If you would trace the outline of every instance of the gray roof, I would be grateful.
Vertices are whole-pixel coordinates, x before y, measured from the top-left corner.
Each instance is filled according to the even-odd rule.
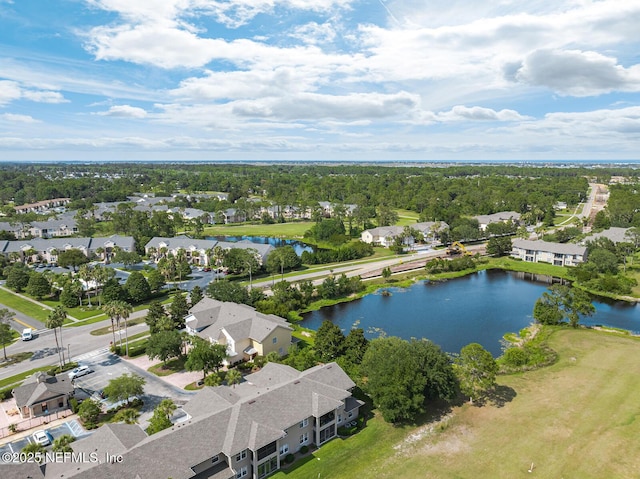
[[[277,316],[260,313],[250,306],[229,302],[224,302],[206,297],[189,310],[190,314],[186,319],[187,326],[200,332],[200,336],[217,340],[223,328],[236,340],[248,338],[261,342],[278,326],[292,331],[291,326],[284,319]]]
[[[42,372],[35,375],[27,382],[13,390],[13,395],[16,401],[16,405],[20,408],[24,406],[30,406],[57,397],[71,394],[74,390],[74,386],[66,373],[60,374],[54,377],[51,377]]]
[[[424,234],[431,234],[434,229],[441,230],[449,227],[449,225],[442,221],[437,221],[433,222],[420,222],[413,224],[408,225],[414,229],[418,230]]]
[[[514,220],[519,221],[521,214],[513,211],[505,211],[487,215],[479,215],[474,217],[481,224],[489,224],[503,221],[507,221],[510,219]]]
[[[38,479],[43,479],[45,476],[37,463],[33,462],[25,462],[21,463],[2,463],[1,468],[1,473],[2,479],[23,479],[27,478]]]
[[[400,226],[386,226],[382,227],[378,227],[367,230],[372,236],[377,237],[382,237],[397,236],[403,233],[404,228]]]
[[[540,251],[553,253],[573,255],[585,255],[587,250],[586,246],[580,246],[575,244],[555,243],[543,241],[536,241],[520,239],[514,239],[512,243],[513,248],[518,248],[528,250]]]
[[[233,456],[248,448],[255,450],[285,436],[286,430],[306,418],[321,415],[334,409],[352,395],[346,390],[356,386],[336,363],[317,366],[301,373],[288,366],[268,363],[258,375],[263,383],[270,377],[276,378],[273,385],[259,387],[250,382],[241,383],[234,388],[223,386],[212,388],[206,387],[183,407],[192,417],[188,420],[139,441],[126,452],[121,463],[90,465],[85,469],[67,469],[65,476],[92,479],[156,479],[162,477],[170,477],[174,479],[187,479],[195,476],[191,466],[204,462],[221,453]],[[94,440],[88,439],[87,444],[96,447],[102,457],[112,447],[118,447],[118,443],[101,444],[98,438]],[[212,470],[213,477],[232,477],[231,469],[223,466]],[[335,385],[347,385],[346,389]]]
[[[612,227],[608,229],[598,233],[596,233],[585,238],[582,242],[585,243],[588,241],[592,241],[604,237],[610,239],[613,243],[628,242],[632,241],[625,235],[630,228]]]
[[[1,253],[19,252],[31,247],[38,251],[49,251],[53,249],[61,251],[72,248],[86,250],[95,250],[99,247],[104,247],[108,245],[116,246],[129,251],[133,251],[135,247],[134,237],[128,236],[113,235],[108,237],[94,238],[85,237],[79,238],[49,238],[51,239],[36,238],[25,240],[8,241],[0,251]]]

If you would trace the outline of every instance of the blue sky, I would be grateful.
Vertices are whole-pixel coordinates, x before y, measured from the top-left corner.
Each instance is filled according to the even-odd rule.
[[[389,0],[0,0],[0,160],[330,160],[639,159],[640,143],[640,0],[533,0],[525,1]]]

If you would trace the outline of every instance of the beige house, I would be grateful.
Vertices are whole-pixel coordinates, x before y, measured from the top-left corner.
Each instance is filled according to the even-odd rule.
[[[291,341],[292,327],[283,319],[274,315],[268,315],[260,313],[250,306],[229,302],[224,302],[208,298],[204,298],[189,310],[189,314],[185,320],[187,332],[208,340],[213,343],[226,345],[228,354],[227,363],[232,364],[253,359],[256,355],[265,356],[274,351],[281,356],[287,354]]]
[[[480,230],[484,232],[489,224],[502,222],[505,223],[512,221],[515,223],[519,222],[521,214],[513,211],[505,211],[487,215],[480,215],[473,217],[478,220]]]
[[[54,377],[48,376],[45,372],[40,372],[23,384],[12,391],[14,397],[16,401],[16,405],[22,417],[26,418],[50,414],[57,411],[69,408],[68,400],[74,394],[74,387],[67,374],[61,374]]]

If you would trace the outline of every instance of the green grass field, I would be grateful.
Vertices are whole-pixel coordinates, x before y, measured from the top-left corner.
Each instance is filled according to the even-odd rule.
[[[366,428],[351,438],[331,441],[286,472],[280,472],[272,477],[282,479],[377,477],[382,478],[412,477],[427,478],[507,478],[528,477],[551,478],[623,478],[640,477],[640,464],[637,460],[640,450],[640,407],[637,399],[640,392],[640,344],[636,338],[591,330],[562,329],[552,335],[550,344],[559,354],[559,360],[555,365],[536,371],[498,378],[500,402],[479,406],[466,404],[453,409],[445,420],[412,427],[393,427],[376,418],[370,420]],[[527,472],[533,463],[533,473]]]
[[[4,305],[10,309],[21,312],[41,322],[46,322],[50,310],[47,309],[32,302],[22,298],[10,292],[0,288],[0,304]]]
[[[267,225],[263,224],[235,224],[208,226],[204,229],[204,234],[208,236],[213,235],[242,236],[244,235],[251,236],[264,236],[286,238],[297,239],[301,239],[306,231],[314,225],[314,222],[299,222],[279,223]]]

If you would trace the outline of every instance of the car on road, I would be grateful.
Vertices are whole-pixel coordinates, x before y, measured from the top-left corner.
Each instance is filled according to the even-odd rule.
[[[47,431],[43,430],[39,430],[35,432],[34,432],[32,436],[33,440],[38,444],[44,446],[50,445],[52,443],[53,439],[52,435]]]
[[[73,380],[74,379],[78,377],[80,377],[93,372],[93,371],[90,367],[86,366],[79,366],[68,373],[69,378]]]
[[[28,341],[32,339],[33,339],[33,333],[31,328],[26,328],[24,329],[23,330],[21,336],[22,341]]]

